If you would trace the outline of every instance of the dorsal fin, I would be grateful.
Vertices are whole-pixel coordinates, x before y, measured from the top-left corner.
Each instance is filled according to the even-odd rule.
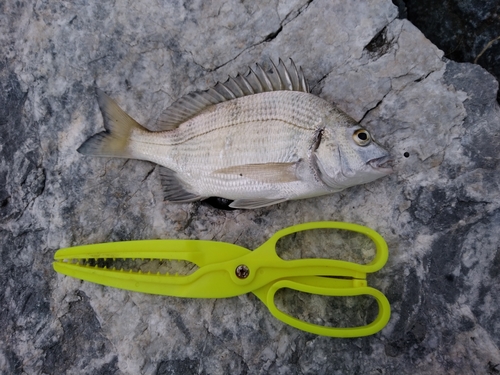
[[[235,77],[229,77],[227,81],[223,83],[219,82],[213,87],[204,91],[195,91],[179,99],[175,102],[161,114],[156,124],[156,129],[161,130],[170,130],[176,128],[182,123],[195,116],[206,108],[219,103],[246,96],[271,91],[279,91],[283,90],[294,91],[309,92],[309,87],[303,73],[302,68],[297,69],[291,57],[288,69],[280,58],[277,67],[271,59],[273,69],[267,72],[257,63],[255,69],[249,68],[249,72],[245,75],[239,74]]]

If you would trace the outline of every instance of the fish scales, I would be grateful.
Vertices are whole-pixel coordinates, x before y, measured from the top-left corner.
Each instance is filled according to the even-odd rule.
[[[331,193],[356,184],[372,181],[389,173],[391,169],[385,164],[389,158],[389,153],[371,139],[371,135],[351,118],[326,101],[304,91],[305,86],[285,81],[278,75],[260,76],[252,72],[247,81],[262,82],[266,79],[283,89],[288,84],[292,91],[279,90],[259,92],[259,85],[254,83],[253,94],[244,94],[244,84],[237,92],[225,86],[220,92],[232,91],[232,98],[225,98],[219,93],[196,93],[181,99],[164,113],[166,130],[152,132],[142,127],[126,114],[102,92],[97,93],[108,134],[99,134],[88,140],[78,151],[86,154],[134,158],[154,162],[163,167],[160,171],[167,201],[187,202],[215,196],[233,200],[232,206],[239,208],[256,208],[292,199],[299,199]],[[169,116],[178,119],[179,123],[169,120]],[[279,69],[286,69],[280,59]],[[240,75],[233,82],[241,82]],[[210,101],[214,104],[200,105]]]
[[[172,165],[172,159],[177,159],[175,163],[183,163],[183,159],[195,157],[202,152],[204,158],[209,157],[214,166],[222,167],[249,163],[276,162],[286,162],[293,149],[299,147],[296,143],[301,136],[309,134],[311,139],[321,123],[321,103],[305,104],[296,100],[303,92],[266,92],[254,97],[244,97],[233,101],[242,103],[224,102],[214,111],[207,111],[181,125],[179,128],[169,131],[153,133],[139,129],[132,133],[129,146],[134,158],[141,158],[149,154],[156,160],[150,160],[162,165]],[[172,150],[158,154],[159,148],[182,145],[174,148],[179,152],[177,158]],[[252,144],[252,149],[235,146]],[[190,163],[183,168],[189,169]],[[283,153],[283,157],[275,156]],[[206,162],[209,168],[212,164]]]
[[[157,141],[165,145],[174,145],[183,143],[194,137],[205,135],[211,132],[249,122],[260,122],[272,120],[279,120],[297,127],[311,130],[315,130],[321,121],[321,117],[317,114],[326,111],[325,103],[312,95],[299,92],[287,91],[280,92],[268,92],[257,95],[249,96],[222,103],[204,111],[194,118],[184,123],[165,137]],[[166,134],[168,132],[157,132]],[[147,137],[147,133],[143,133]]]

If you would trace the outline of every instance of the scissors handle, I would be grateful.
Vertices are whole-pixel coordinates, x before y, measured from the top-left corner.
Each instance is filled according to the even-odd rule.
[[[281,230],[277,232],[258,249],[262,252],[272,253],[276,254],[276,243],[282,238],[291,234],[303,231],[319,229],[337,229],[355,232],[365,235],[373,241],[376,247],[375,256],[371,262],[361,266],[363,272],[370,273],[378,271],[386,264],[388,257],[388,247],[386,242],[382,236],[373,229],[360,225],[352,223],[331,221],[322,221],[318,222],[311,222],[292,226]]]
[[[384,294],[378,290],[367,286],[365,280],[337,280],[312,276],[307,277],[299,277],[292,279],[285,279],[271,283],[253,292],[267,307],[273,316],[285,323],[298,329],[315,334],[332,337],[345,338],[359,337],[371,335],[379,331],[386,325],[390,318],[390,305]],[[378,307],[378,314],[374,321],[364,326],[350,327],[328,327],[303,321],[296,318],[278,309],[275,303],[275,295],[277,291],[286,288],[307,293],[328,296],[349,296],[368,295],[373,297],[377,301]],[[339,282],[347,284],[343,287],[339,287]],[[348,286],[349,282],[354,285]],[[359,281],[360,285],[356,285]]]

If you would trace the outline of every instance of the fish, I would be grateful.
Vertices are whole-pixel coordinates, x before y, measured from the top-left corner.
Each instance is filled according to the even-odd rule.
[[[219,82],[207,90],[193,92],[177,100],[161,114],[156,123],[157,131],[150,131],[129,116],[102,90],[96,89],[97,100],[102,113],[105,130],[91,137],[76,150],[84,155],[145,160],[159,165],[159,174],[166,202],[186,203],[217,197],[234,209],[255,209],[287,201],[316,197],[341,191],[349,187],[373,181],[392,173],[390,153],[375,141],[370,132],[334,105],[311,93],[302,69],[298,69],[291,58],[288,67],[280,58],[277,66],[272,60],[268,71],[258,63],[248,69],[247,73],[228,78],[224,83]]]

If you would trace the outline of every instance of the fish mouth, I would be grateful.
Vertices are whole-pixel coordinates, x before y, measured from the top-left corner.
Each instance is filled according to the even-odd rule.
[[[381,172],[385,174],[389,174],[393,172],[393,168],[392,163],[393,162],[392,158],[388,155],[389,156],[385,156],[370,160],[368,163],[372,168],[379,172]]]

